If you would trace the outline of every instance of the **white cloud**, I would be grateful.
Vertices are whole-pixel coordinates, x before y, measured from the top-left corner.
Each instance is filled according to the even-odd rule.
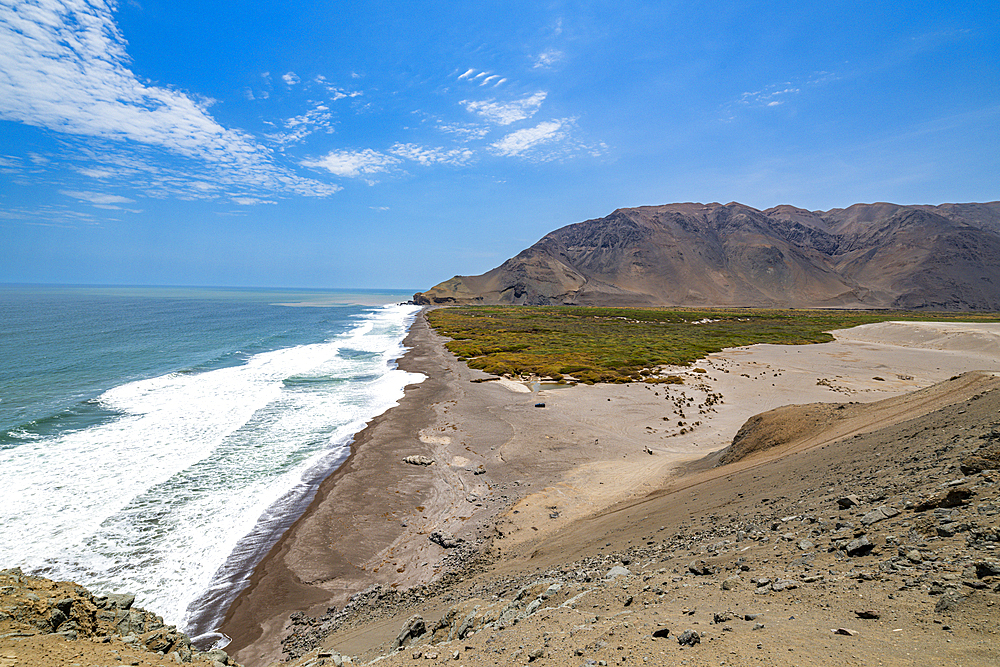
[[[281,77],[288,86],[296,85],[296,84],[300,83],[300,78],[293,72],[289,71]]]
[[[485,137],[489,132],[489,128],[483,125],[478,124],[458,123],[446,123],[438,122],[437,129],[443,132],[454,135],[465,141],[470,141],[479,140]]]
[[[89,202],[95,205],[104,205],[126,203],[134,203],[134,200],[127,197],[106,194],[87,191],[74,191],[60,190],[61,194],[80,200]]]
[[[552,49],[549,49],[539,54],[535,59],[534,68],[549,68],[562,61],[565,57],[564,53],[560,51]]]
[[[305,160],[299,163],[306,167],[324,169],[338,176],[347,177],[354,177],[388,171],[391,166],[399,163],[399,159],[370,149],[366,149],[358,151],[333,151],[323,157],[313,160]]]
[[[548,94],[540,91],[532,95],[512,102],[497,102],[493,100],[479,101],[470,101],[464,100],[460,103],[469,111],[477,114],[492,122],[502,125],[508,125],[532,117],[537,111]]]
[[[725,115],[724,120],[733,120],[740,108],[772,108],[784,105],[795,97],[805,93],[811,88],[835,81],[839,78],[835,73],[820,71],[803,80],[789,81],[768,85],[758,90],[743,93],[735,100],[723,106]]]
[[[0,156],[0,173],[12,175],[15,174],[20,174],[22,170],[22,163],[20,159],[13,156]]]
[[[469,82],[476,82],[481,88],[493,84],[489,87],[495,88],[505,83],[508,79],[500,75],[494,74],[489,71],[480,71],[475,68],[471,68],[457,76],[457,80],[465,80]]]
[[[116,172],[111,170],[102,168],[78,167],[77,171],[82,174],[91,178],[100,179],[112,178],[118,174]]]
[[[541,144],[556,141],[566,137],[565,126],[568,122],[564,119],[543,122],[532,128],[528,128],[516,131],[491,144],[491,151],[498,155],[510,157],[521,155]]]
[[[782,104],[787,96],[797,94],[801,92],[800,88],[793,86],[789,81],[782,84],[772,85],[757,91],[743,93],[738,101],[738,103],[755,106],[774,106]]]
[[[287,131],[266,135],[271,140],[284,145],[296,143],[313,133],[317,131],[323,130],[329,133],[333,133],[332,121],[333,117],[329,107],[321,103],[304,114],[287,119],[283,123]]]
[[[252,197],[231,197],[232,201],[237,204],[243,206],[250,206],[264,204],[276,204],[276,201]]]
[[[0,219],[19,221],[29,225],[51,227],[76,228],[81,225],[94,226],[99,224],[96,218],[91,212],[72,209],[62,205],[44,205],[31,209],[18,208],[8,209],[0,209]]]
[[[340,100],[340,99],[357,97],[363,94],[361,91],[348,91],[329,83],[325,77],[321,75],[318,75],[314,78],[314,82],[324,87],[332,97],[332,101]]]
[[[151,146],[194,161],[210,180],[249,190],[288,191],[306,195],[327,196],[340,188],[303,178],[274,163],[272,152],[245,133],[223,127],[207,111],[208,100],[197,101],[181,91],[143,84],[129,68],[125,41],[113,18],[114,0],[12,0],[0,5],[0,119],[28,124],[71,135],[117,142],[102,147],[127,155]],[[176,186],[185,182],[186,171],[175,172]]]
[[[458,149],[430,148],[418,146],[414,144],[401,144],[397,143],[388,151],[396,156],[417,162],[422,165],[438,164],[461,165],[471,160],[474,155],[473,151],[466,149]]]

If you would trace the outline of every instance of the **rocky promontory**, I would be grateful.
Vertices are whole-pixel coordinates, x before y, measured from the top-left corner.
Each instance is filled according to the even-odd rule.
[[[134,606],[135,596],[130,594],[96,594],[72,582],[60,582],[28,575],[16,568],[0,571],[0,663],[3,667],[65,665],[130,665],[157,666],[190,664],[194,667],[237,666],[223,650],[200,651],[193,646],[188,636],[152,612]]]

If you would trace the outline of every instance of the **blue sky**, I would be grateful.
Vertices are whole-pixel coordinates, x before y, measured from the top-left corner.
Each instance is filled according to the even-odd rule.
[[[685,201],[738,201],[761,209],[783,203],[823,210],[859,202],[934,203],[997,200],[1000,177],[1000,4],[992,2],[484,2],[229,2],[177,0],[0,0],[0,282],[389,288],[424,289],[453,275],[482,273],[560,226],[609,214],[614,208]]]

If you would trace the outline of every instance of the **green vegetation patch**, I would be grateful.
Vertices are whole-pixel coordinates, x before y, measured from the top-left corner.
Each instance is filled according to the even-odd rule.
[[[497,375],[525,376],[536,375],[560,380],[565,374],[586,383],[646,381],[669,381],[649,376],[649,369],[661,365],[684,365],[725,348],[761,343],[784,344],[823,343],[834,339],[827,331],[889,320],[997,322],[1000,315],[882,311],[739,309],[605,308],[564,306],[465,306],[434,309],[427,313],[427,320],[438,333],[451,339],[445,346],[471,367]]]

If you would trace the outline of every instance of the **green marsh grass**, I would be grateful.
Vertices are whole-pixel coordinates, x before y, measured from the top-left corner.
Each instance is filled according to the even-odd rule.
[[[761,343],[790,344],[824,343],[834,339],[827,331],[890,320],[999,322],[1000,314],[885,311],[738,309],[610,308],[566,306],[454,306],[427,311],[427,320],[438,333],[451,339],[445,346],[471,367],[496,375],[551,377],[557,381],[568,375],[585,383],[616,383],[649,380],[641,371],[660,365],[686,365],[708,354],[727,348]]]

